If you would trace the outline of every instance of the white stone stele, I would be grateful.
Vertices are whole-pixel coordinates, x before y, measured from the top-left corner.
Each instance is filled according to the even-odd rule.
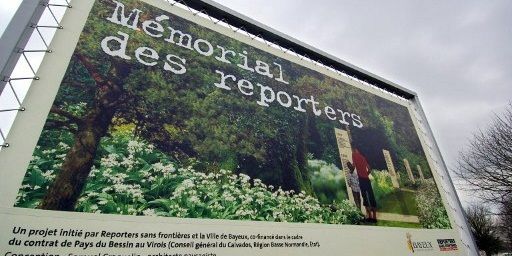
[[[391,177],[392,183],[394,188],[398,188],[400,187],[399,185],[398,178],[393,162],[389,151],[384,149],[383,148],[383,153],[387,166],[388,171]]]
[[[403,159],[404,164],[409,178],[414,184],[416,182],[413,174],[409,163],[407,159]]]
[[[425,179],[420,165],[418,165],[416,166],[420,176],[420,180],[424,180]]]
[[[352,162],[352,152],[349,135],[347,131],[335,128],[335,134],[340,157],[343,170],[343,173],[345,177],[345,181],[349,199],[355,206],[355,202],[353,196],[352,191],[348,183],[348,178],[349,170],[347,164],[346,166],[347,161]]]

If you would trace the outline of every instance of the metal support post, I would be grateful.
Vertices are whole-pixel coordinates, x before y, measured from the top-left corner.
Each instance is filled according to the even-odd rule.
[[[36,1],[34,0],[23,0],[17,11],[5,30],[0,39],[0,95],[2,92],[21,55],[20,50],[24,49],[35,27],[42,15],[49,1],[49,0]]]
[[[456,209],[462,217],[461,222],[463,223],[459,223],[467,234],[469,245],[468,252],[469,250],[470,255],[479,256],[478,250],[467,219],[465,211],[462,205],[456,192],[456,189],[454,185],[450,175],[448,171],[447,165],[442,157],[439,147],[435,139],[432,131],[428,122],[425,114],[421,106],[418,96],[416,95],[411,101],[414,108],[424,124],[422,124],[426,131],[426,136],[428,140],[432,143],[432,152],[434,155],[434,160],[439,162],[440,171],[448,178],[449,188],[451,194],[453,194],[450,198],[453,198],[456,203]]]

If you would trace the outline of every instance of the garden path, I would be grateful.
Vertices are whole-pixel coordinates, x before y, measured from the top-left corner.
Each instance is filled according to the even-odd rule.
[[[377,212],[377,219],[381,220],[392,221],[408,222],[415,223],[419,223],[419,219],[418,216],[412,215],[406,215],[391,213]]]

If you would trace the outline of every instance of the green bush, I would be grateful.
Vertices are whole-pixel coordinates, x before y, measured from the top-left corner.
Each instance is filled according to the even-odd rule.
[[[399,170],[398,174],[400,187],[414,190],[417,190],[419,186],[419,181],[420,183],[419,177],[415,177],[417,178],[414,183],[410,179],[406,171],[400,172]]]
[[[372,188],[376,199],[377,201],[378,202],[387,195],[393,192],[395,189],[392,184],[391,177],[387,171],[379,171],[373,170],[370,177],[371,179]]]
[[[445,229],[452,228],[446,211],[441,200],[441,197],[438,192],[436,185],[432,179],[426,179],[426,180],[418,182],[418,190],[416,195],[416,199],[418,210],[418,215],[420,222],[424,228],[437,229]]]
[[[342,172],[336,165],[328,163],[322,160],[310,159],[308,162],[308,168],[310,169],[312,186],[315,193],[320,202],[324,204],[330,204],[334,202],[341,202],[348,199],[347,194],[347,189],[346,185],[345,178]]]

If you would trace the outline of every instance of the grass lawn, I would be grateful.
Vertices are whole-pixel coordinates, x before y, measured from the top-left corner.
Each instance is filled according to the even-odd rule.
[[[413,228],[422,228],[422,225],[419,223],[414,223],[404,222],[394,221],[378,220],[378,223],[377,221],[376,226],[381,226],[394,227]]]
[[[415,197],[415,193],[410,191],[404,191],[398,190],[387,195],[377,202],[378,210],[380,212],[394,213],[398,214],[409,215],[418,215]]]

